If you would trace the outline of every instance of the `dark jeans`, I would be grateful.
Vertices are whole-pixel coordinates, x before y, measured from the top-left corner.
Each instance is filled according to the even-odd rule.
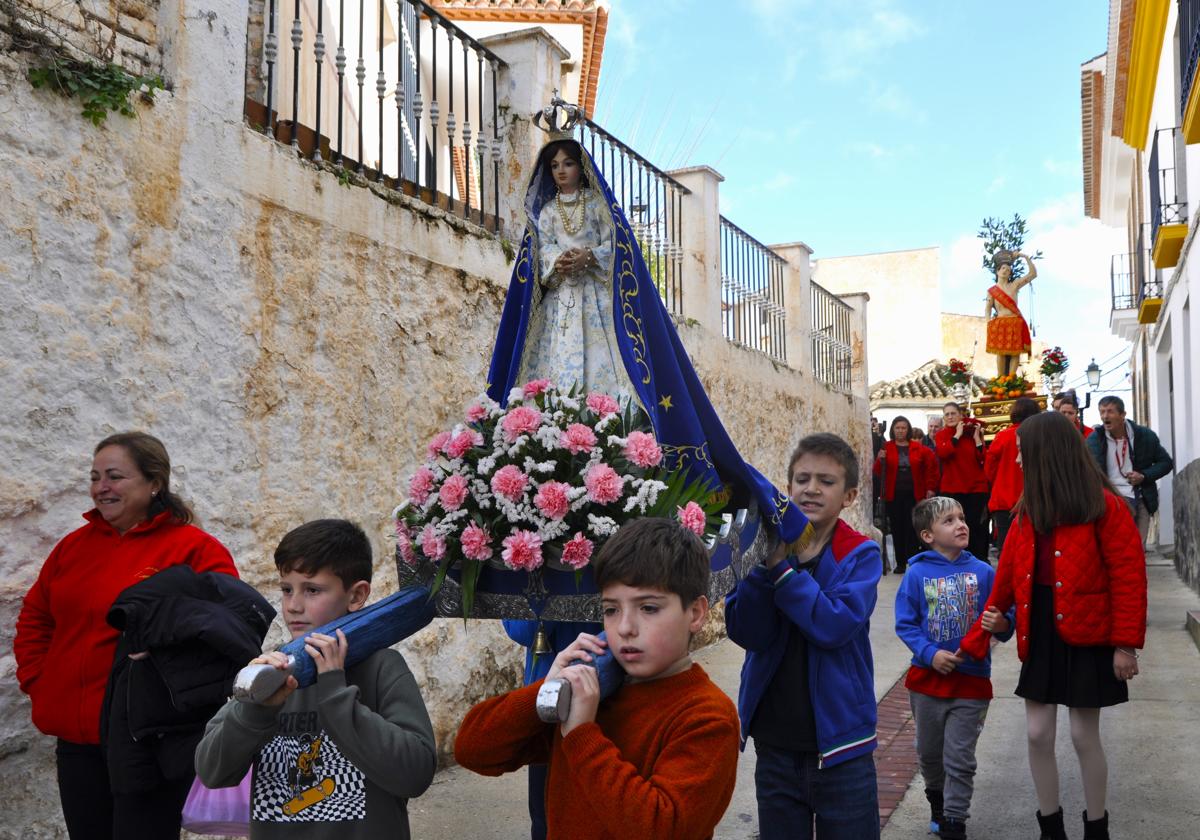
[[[987,506],[988,493],[949,493],[945,495],[958,501],[962,507],[970,532],[968,551],[978,559],[988,563],[988,549],[990,541],[990,533]]]
[[[530,840],[546,840],[547,834],[547,829],[545,805],[545,787],[549,765],[541,764],[532,764],[527,766],[528,788],[528,809],[531,821]]]
[[[778,750],[756,743],[755,779],[759,821],[760,840],[812,840],[814,818],[817,840],[878,840],[880,833],[876,773],[872,755],[868,754],[825,769],[818,769],[817,754]]]
[[[63,815],[71,840],[123,840],[130,837],[139,840],[178,840],[180,832],[181,810],[192,784],[192,778],[167,783],[153,790],[135,794],[114,795],[111,791],[105,756],[101,746],[72,743],[59,738],[56,748],[57,774]]]

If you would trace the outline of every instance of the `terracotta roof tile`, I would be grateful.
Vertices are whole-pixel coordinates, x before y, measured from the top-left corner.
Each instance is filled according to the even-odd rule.
[[[899,400],[950,400],[952,395],[950,387],[943,382],[941,376],[948,369],[947,365],[933,360],[915,370],[896,379],[877,383],[872,386],[870,392],[870,402],[874,404],[879,402]],[[972,390],[973,397],[980,397],[987,382],[986,378],[973,375]]]

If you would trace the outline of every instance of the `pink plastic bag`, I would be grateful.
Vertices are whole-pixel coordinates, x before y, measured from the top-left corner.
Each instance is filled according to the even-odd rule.
[[[250,818],[251,770],[237,787],[207,788],[199,778],[195,779],[182,810],[182,828],[194,833],[220,836],[249,837]]]

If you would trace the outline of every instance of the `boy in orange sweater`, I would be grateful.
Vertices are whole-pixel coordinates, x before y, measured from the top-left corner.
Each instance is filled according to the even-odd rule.
[[[706,595],[710,561],[697,535],[667,519],[640,519],[626,525],[604,545],[593,564],[608,642],[586,633],[557,655],[546,678],[563,677],[572,685],[572,703],[567,721],[557,726],[540,721],[534,706],[541,681],[476,705],[464,718],[454,747],[460,765],[484,775],[499,775],[532,763],[549,764],[545,799],[549,839],[654,837],[658,840],[710,838],[731,799],[735,783],[739,739],[737,712],[732,702],[689,657],[690,638],[704,625],[710,607]],[[603,703],[594,667],[569,662],[602,653],[607,644],[627,675],[623,686]]]

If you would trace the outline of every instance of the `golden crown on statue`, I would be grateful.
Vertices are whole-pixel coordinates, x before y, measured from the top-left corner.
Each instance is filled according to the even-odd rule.
[[[534,114],[532,122],[537,127],[557,138],[568,138],[572,136],[576,127],[587,118],[585,112],[581,107],[563,100],[559,95],[559,91],[555,89],[550,104]]]

